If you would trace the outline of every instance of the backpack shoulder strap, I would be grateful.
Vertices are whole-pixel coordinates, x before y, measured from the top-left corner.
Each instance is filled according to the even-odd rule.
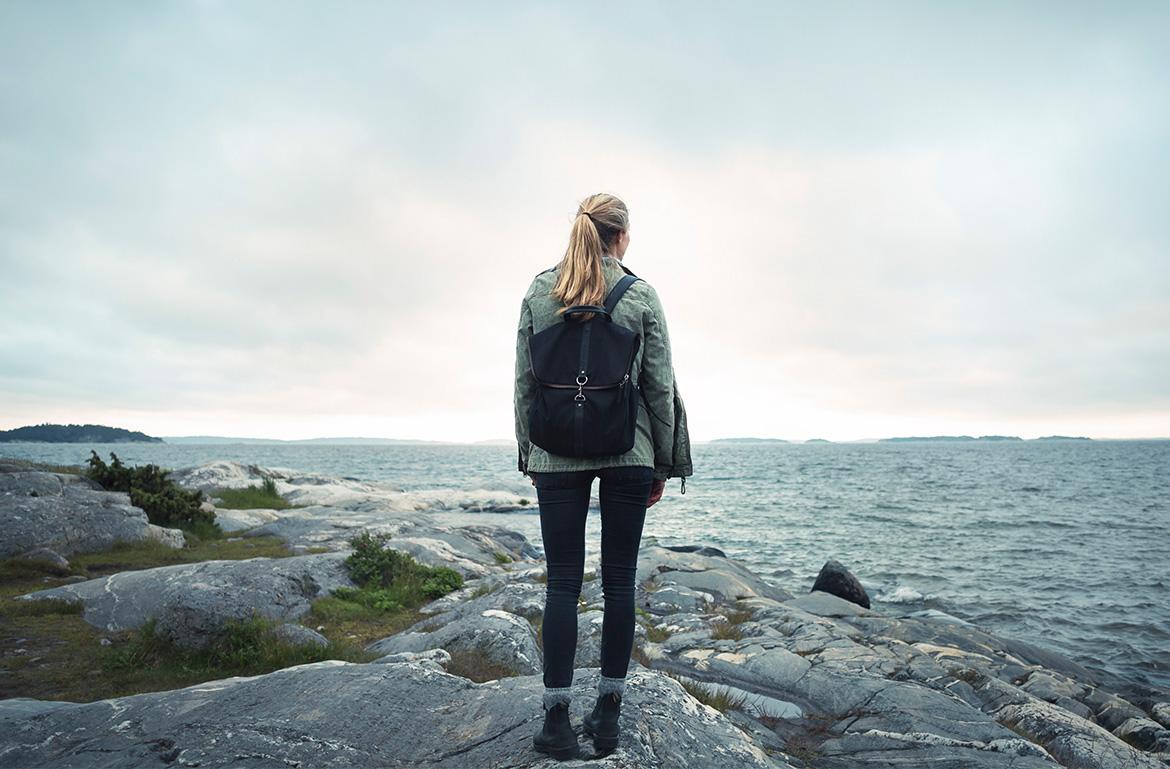
[[[605,300],[604,305],[605,309],[611,314],[619,301],[630,285],[641,279],[631,273],[623,276],[614,286],[610,291]]]
[[[559,262],[558,264],[541,271],[537,273],[534,277],[538,277],[543,274],[554,271],[559,267]]]

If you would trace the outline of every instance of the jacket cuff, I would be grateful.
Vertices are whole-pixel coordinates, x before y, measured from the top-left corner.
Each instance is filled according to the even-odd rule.
[[[670,475],[670,467],[655,466],[653,473],[653,479],[664,481],[669,479]]]

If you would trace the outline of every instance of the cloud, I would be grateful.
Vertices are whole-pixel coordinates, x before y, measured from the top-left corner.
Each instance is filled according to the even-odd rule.
[[[97,421],[100,414],[158,434],[210,432],[288,437],[339,433],[471,440],[510,435],[513,327],[528,280],[561,257],[576,201],[595,190],[619,193],[632,208],[630,267],[658,287],[666,309],[680,382],[697,439],[744,433],[839,438],[911,432],[1095,432],[1100,435],[1170,435],[1170,228],[1158,205],[1170,116],[1163,54],[1141,14],[1091,19],[1022,12],[1006,27],[996,15],[903,8],[897,19],[760,6],[715,20],[691,6],[639,5],[609,38],[589,34],[597,19],[535,4],[508,15],[444,14],[379,7],[316,18],[305,6],[283,13],[211,3],[175,11],[100,15],[87,23],[8,8],[0,129],[0,176],[17,181],[0,192],[0,392],[3,428],[42,420]]]

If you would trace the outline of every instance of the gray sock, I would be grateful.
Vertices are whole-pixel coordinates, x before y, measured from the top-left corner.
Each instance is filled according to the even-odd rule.
[[[616,692],[620,697],[624,697],[625,685],[625,678],[608,677],[604,675],[601,675],[598,682],[598,694],[603,695],[612,692]]]
[[[543,697],[543,704],[546,709],[551,709],[555,704],[562,703],[568,705],[571,700],[571,687],[555,688],[545,687]]]

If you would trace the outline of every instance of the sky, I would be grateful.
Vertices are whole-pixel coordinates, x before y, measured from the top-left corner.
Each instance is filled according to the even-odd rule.
[[[661,296],[692,440],[737,436],[845,440],[923,434],[1081,435],[1116,438],[1170,436],[1170,54],[1167,3],[565,3],[29,2],[0,4],[0,430],[44,422],[108,424],[157,435],[221,435],[294,439],[337,435],[460,441],[513,438],[513,371],[520,302],[534,275],[562,258],[577,202],[595,191],[619,195],[631,210],[627,265]]]

